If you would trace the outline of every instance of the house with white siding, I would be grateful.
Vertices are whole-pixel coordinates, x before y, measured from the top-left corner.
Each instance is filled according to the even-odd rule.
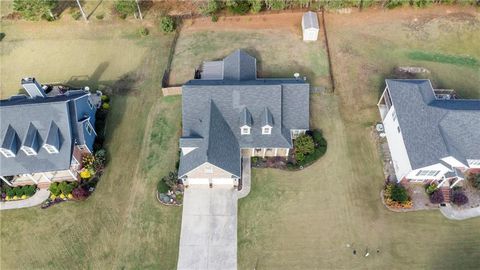
[[[398,181],[428,182],[435,181],[442,187],[448,187],[453,188],[464,180],[464,176],[467,171],[480,169],[480,100],[468,99],[452,99],[448,96],[442,95],[438,90],[433,88],[430,80],[395,80],[387,79],[385,88],[377,105],[381,116],[396,175]]]

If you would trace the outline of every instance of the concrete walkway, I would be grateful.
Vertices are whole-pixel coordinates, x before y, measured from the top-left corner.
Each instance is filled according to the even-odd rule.
[[[250,193],[251,187],[251,158],[242,156],[242,188],[238,193],[238,198],[240,199],[245,197]]]
[[[453,220],[463,220],[478,217],[480,217],[480,207],[473,208],[469,209],[460,210],[454,209],[450,204],[446,204],[448,205],[444,207],[440,207],[440,210],[443,215],[447,218]]]
[[[217,269],[232,270],[237,269],[237,211],[238,191],[230,186],[230,188],[217,186],[213,188],[206,186],[198,186],[192,185],[185,190],[183,207],[179,253],[177,269],[182,270],[191,270],[195,269],[202,270]]]
[[[23,208],[31,207],[39,205],[46,200],[47,200],[50,195],[50,192],[46,189],[41,189],[35,193],[32,197],[23,200],[13,201],[1,202],[0,205],[0,210],[16,209]]]

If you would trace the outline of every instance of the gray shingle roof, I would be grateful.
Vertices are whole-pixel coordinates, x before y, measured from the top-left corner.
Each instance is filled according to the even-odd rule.
[[[256,79],[256,59],[248,54],[241,50],[236,50],[235,52],[226,57],[223,61],[223,80],[252,80]]]
[[[5,138],[6,134],[14,130],[18,138],[18,145],[15,152],[16,156],[7,158],[0,154],[0,175],[5,176],[31,173],[55,171],[68,169],[70,167],[73,144],[68,105],[68,101],[82,96],[86,94],[85,92],[75,92],[74,93],[52,97],[31,99],[21,98],[17,98],[6,100],[0,100],[0,113],[1,117],[0,126],[0,138]],[[35,133],[31,127],[33,125],[36,130],[38,144],[37,155],[32,156],[28,156],[19,148],[22,143],[21,139],[28,138],[25,142],[29,141]],[[44,141],[48,141],[57,143],[59,152],[55,154],[50,154],[41,146]],[[58,142],[49,135],[52,128],[52,121],[57,126],[60,137]]]
[[[240,168],[240,148],[291,148],[292,144],[290,136],[290,129],[309,129],[309,84],[302,80],[292,79],[252,79],[248,76],[243,80],[192,80],[183,86],[182,95],[182,130],[183,138],[198,137],[204,138],[204,143],[210,141],[212,136],[218,143],[218,151],[211,151],[208,157],[203,156],[202,151],[195,150],[181,158],[180,167],[184,173],[196,167],[189,164],[183,164],[189,162],[198,165],[203,164],[208,159],[216,160],[217,156],[229,163],[219,163],[221,168],[228,170]],[[224,127],[213,134],[211,130],[205,127],[206,123],[214,123],[207,119],[212,115],[211,111],[206,112],[205,108],[214,107],[214,117],[218,113],[224,121],[215,121]],[[271,123],[272,129],[271,134],[267,135],[262,134],[261,128],[265,122]],[[250,135],[242,135],[239,128],[248,122],[252,129]],[[238,159],[232,160],[225,156],[220,155],[221,150],[226,153],[231,150]],[[253,66],[244,65],[240,69],[257,69]],[[235,51],[231,56],[247,54],[241,51]],[[180,145],[186,145],[181,139]],[[242,71],[241,73],[247,74],[250,72]],[[264,114],[267,107],[269,112]],[[236,64],[241,66],[241,62]]]
[[[37,128],[35,126],[31,121],[30,123],[24,139],[22,145],[28,147],[32,148],[34,151],[38,151],[40,144],[39,140],[40,140]]]
[[[437,100],[434,95],[433,88],[429,80],[386,80],[387,85],[396,114],[412,168],[416,169],[438,163],[441,158],[452,156],[467,166],[466,159],[478,159],[480,155],[480,144],[476,138],[480,138],[480,100]]]
[[[267,107],[265,107],[262,113],[261,118],[262,123],[262,127],[267,126],[273,126],[273,117],[270,111]]]
[[[18,136],[16,132],[10,124],[7,125],[6,130],[2,140],[2,148],[7,149],[11,151],[15,154],[18,150],[19,140]]]
[[[61,142],[61,138],[60,131],[58,127],[55,123],[56,122],[52,121],[48,132],[47,138],[45,143],[54,147],[58,150],[60,147]]]

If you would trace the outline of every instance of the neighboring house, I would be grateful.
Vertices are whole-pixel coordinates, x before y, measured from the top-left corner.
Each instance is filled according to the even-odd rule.
[[[302,21],[303,41],[315,41],[318,39],[319,25],[318,19],[317,17],[317,13],[309,11],[303,14]]]
[[[3,181],[12,186],[35,184],[46,187],[53,181],[76,181],[78,177],[78,172],[81,168],[81,159],[83,154],[93,152],[93,146],[96,135],[94,128],[95,124],[95,114],[100,101],[99,96],[84,90],[70,90],[63,94],[54,93],[46,94],[40,84],[33,78],[26,78],[22,80],[22,85],[29,96],[21,95],[13,96],[5,100],[0,100],[0,138],[1,142],[0,153],[0,176]]]
[[[396,175],[398,181],[430,182],[435,180],[441,186],[454,187],[463,180],[466,171],[480,169],[480,100],[448,99],[451,97],[442,94],[442,90],[433,89],[430,80],[386,80],[386,87],[378,104],[386,135]]]
[[[203,63],[200,79],[191,80],[183,86],[182,107],[182,118],[183,128],[180,143],[181,152],[179,172],[179,177],[186,185],[199,184],[214,185],[218,184],[236,186],[241,176],[241,156],[252,156],[267,157],[278,156],[287,157],[293,145],[292,140],[309,129],[309,84],[300,79],[264,79],[257,78],[257,66],[256,59],[241,50],[237,50],[221,61],[207,62]]]

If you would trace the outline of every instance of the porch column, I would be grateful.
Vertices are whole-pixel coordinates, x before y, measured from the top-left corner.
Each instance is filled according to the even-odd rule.
[[[36,184],[38,184],[38,180],[37,182],[36,180],[33,176],[32,174],[27,174],[27,178],[28,177]]]
[[[0,177],[7,185],[12,186],[13,186],[5,177],[1,176]]]
[[[255,155],[254,154],[255,148],[252,148],[251,151],[251,156],[254,157]]]
[[[287,148],[286,149],[286,154],[287,158],[289,154],[289,150],[291,149]]]
[[[275,148],[274,152],[274,156],[277,156],[278,150],[278,148]]]
[[[266,148],[263,148],[263,152],[262,156],[264,159],[266,152]]]

